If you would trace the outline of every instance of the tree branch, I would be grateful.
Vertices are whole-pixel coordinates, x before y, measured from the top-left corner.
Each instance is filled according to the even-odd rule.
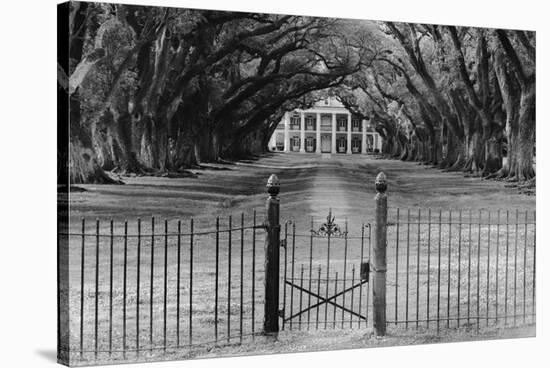
[[[527,82],[525,73],[523,67],[515,50],[511,43],[505,30],[497,29],[496,31],[498,38],[502,45],[506,54],[511,62],[513,66],[518,80],[524,89]]]

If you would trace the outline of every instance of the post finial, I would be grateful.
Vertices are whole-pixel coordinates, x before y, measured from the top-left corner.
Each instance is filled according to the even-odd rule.
[[[377,176],[375,182],[375,188],[378,193],[385,193],[385,192],[387,188],[386,175],[382,172],[380,172]]]
[[[277,196],[280,190],[280,182],[276,174],[271,174],[271,175],[268,180],[266,185],[268,194],[273,197]]]

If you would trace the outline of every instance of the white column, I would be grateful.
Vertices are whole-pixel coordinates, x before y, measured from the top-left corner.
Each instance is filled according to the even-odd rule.
[[[300,114],[300,152],[303,153],[305,152],[305,113],[302,111]]]
[[[321,153],[321,115],[318,111],[316,114],[316,153]]]
[[[332,135],[331,140],[332,138],[331,145],[331,153],[337,153],[336,142],[336,114],[334,113],[332,113]]]
[[[362,121],[362,140],[361,149],[361,153],[367,153],[367,149],[366,134],[366,121],[364,118]]]
[[[290,116],[289,112],[286,112],[284,116],[284,152],[289,152],[290,150],[289,130],[289,124]]]
[[[352,134],[351,119],[351,115],[352,114],[348,113],[347,118],[347,154],[351,154],[352,152],[351,142],[352,140]]]

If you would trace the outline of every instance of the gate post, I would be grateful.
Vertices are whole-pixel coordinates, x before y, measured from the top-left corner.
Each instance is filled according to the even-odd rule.
[[[269,178],[266,185],[269,196],[266,201],[266,221],[265,258],[265,298],[264,321],[264,333],[277,335],[279,328],[279,272],[280,234],[279,211],[279,199],[277,198],[280,188],[279,178],[273,173]]]
[[[376,336],[384,336],[386,333],[386,275],[387,263],[386,258],[387,236],[387,195],[385,194],[387,186],[385,173],[381,172],[376,176],[375,186],[377,193],[375,197],[375,214],[374,237],[374,250],[373,269],[374,273],[373,280],[373,324]]]

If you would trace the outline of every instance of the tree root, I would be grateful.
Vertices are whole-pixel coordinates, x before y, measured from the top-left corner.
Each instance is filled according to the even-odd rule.
[[[137,160],[135,153],[131,152],[128,157],[122,165],[123,166],[118,166],[114,168],[110,171],[114,174],[123,175],[130,175],[143,176],[149,174],[155,170],[148,168]]]
[[[455,162],[447,168],[442,171],[447,172],[452,172],[461,171],[464,169],[465,165],[464,158],[463,160],[462,156],[459,156]]]
[[[508,176],[509,172],[507,168],[502,167],[502,168],[495,172],[487,175],[482,178],[485,180],[489,180],[491,179],[500,180],[504,179]]]
[[[450,165],[449,161],[446,159],[442,161],[437,165],[437,167],[438,169],[443,170],[449,167]]]
[[[184,170],[185,171],[180,171],[174,172],[176,171],[170,171],[162,174],[161,177],[174,178],[196,178],[199,176],[198,175],[190,171]]]
[[[521,184],[518,184],[518,188],[520,192],[520,193],[528,195],[536,195],[536,177],[531,179],[530,179]]]
[[[120,185],[125,184],[121,179],[108,172],[105,171],[98,166],[95,171],[94,175],[85,182],[89,183],[100,184],[109,184]]]
[[[518,184],[518,188],[523,189],[531,189],[536,188],[536,177],[531,179],[530,179],[520,184]]]

